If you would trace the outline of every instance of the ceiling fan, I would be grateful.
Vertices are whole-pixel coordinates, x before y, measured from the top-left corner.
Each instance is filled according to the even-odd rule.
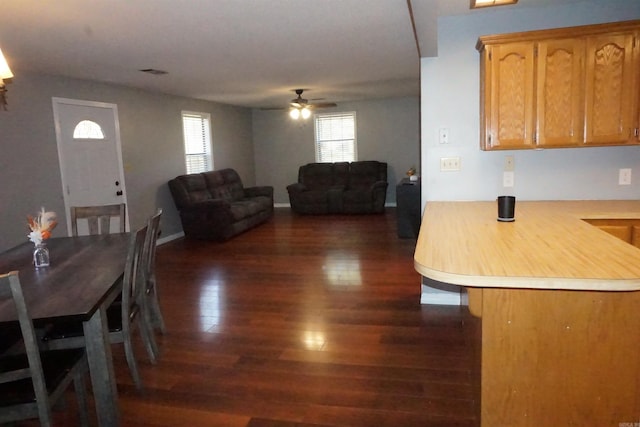
[[[307,99],[302,98],[303,89],[296,89],[295,92],[298,97],[290,101],[290,109],[289,114],[291,118],[296,120],[301,117],[305,120],[311,116],[311,109],[318,108],[328,108],[338,106],[334,103],[318,103],[310,104]]]
[[[320,103],[316,103],[310,104],[307,99],[302,98],[302,95],[305,89],[296,89],[295,92],[297,95],[296,99],[291,100],[290,105],[292,108],[296,108],[301,109],[306,107],[309,108],[325,108],[336,107],[338,104],[330,102]],[[321,100],[324,98],[320,98],[316,100]]]
[[[312,102],[315,101],[320,101],[324,98],[313,99],[311,101],[302,97],[304,89],[295,89],[294,92],[296,93],[297,97],[291,100],[288,107],[291,118],[296,119],[301,117],[305,119],[310,117],[312,109],[337,107],[337,104],[332,102]],[[261,108],[264,110],[281,110],[286,108],[284,107],[275,107],[271,108]]]

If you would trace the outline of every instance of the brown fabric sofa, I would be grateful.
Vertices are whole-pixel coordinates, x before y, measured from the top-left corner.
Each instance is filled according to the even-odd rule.
[[[344,213],[349,214],[380,213],[384,212],[388,184],[387,179],[387,163],[376,161],[357,161],[359,162],[313,163],[300,166],[298,176],[298,182],[287,186],[291,207],[294,212],[302,214],[331,214]]]
[[[252,187],[244,188],[240,177],[234,169],[223,169],[221,170],[179,176],[169,181],[169,187],[175,204],[179,212],[185,236],[192,238],[209,240],[224,241],[266,221],[273,216],[273,187],[267,186]]]

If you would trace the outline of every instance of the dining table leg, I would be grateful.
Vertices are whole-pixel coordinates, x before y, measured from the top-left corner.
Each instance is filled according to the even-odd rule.
[[[84,334],[86,342],[86,349],[99,427],[105,427],[120,426],[117,389],[106,315],[106,307],[100,307],[89,320],[83,323]]]

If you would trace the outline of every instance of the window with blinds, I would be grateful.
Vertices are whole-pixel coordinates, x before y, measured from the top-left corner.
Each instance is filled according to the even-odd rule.
[[[319,114],[315,115],[315,134],[316,162],[351,162],[357,160],[356,129],[356,116],[354,111],[349,113],[327,114]]]
[[[183,129],[185,152],[186,174],[205,172],[213,169],[213,163],[211,145],[211,138],[210,115],[206,113],[182,112]]]

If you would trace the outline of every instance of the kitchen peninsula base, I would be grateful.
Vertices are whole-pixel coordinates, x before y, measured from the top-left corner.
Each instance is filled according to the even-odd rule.
[[[462,299],[469,311],[464,323],[472,330],[475,339],[468,347],[475,353],[476,367],[474,380],[478,423],[481,427],[536,427],[545,426],[616,427],[640,423],[640,249],[586,222],[602,219],[640,220],[640,201],[518,201],[515,222],[504,223],[496,221],[496,202],[427,202],[414,256],[414,266],[421,275],[431,280],[458,286],[466,291]]]
[[[476,344],[480,376],[476,378],[480,401],[481,427],[498,426],[522,427],[557,426],[617,426],[640,421],[640,292],[609,292],[484,288],[467,288],[469,309],[472,315],[479,318],[479,337],[482,342]]]

